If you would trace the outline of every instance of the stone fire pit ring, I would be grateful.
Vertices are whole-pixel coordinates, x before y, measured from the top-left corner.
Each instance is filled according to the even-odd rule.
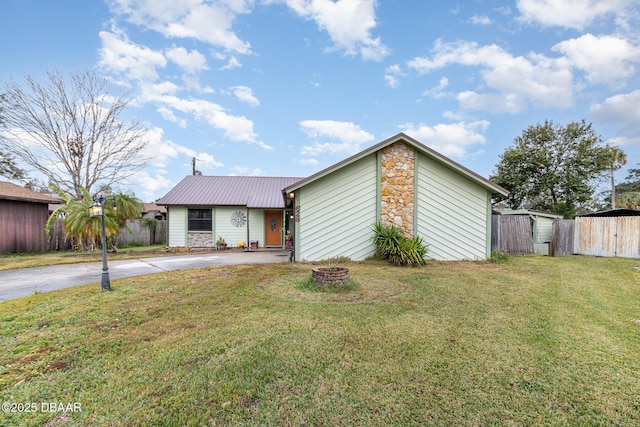
[[[339,284],[344,283],[350,280],[350,276],[349,269],[344,267],[319,267],[312,270],[312,277],[316,284],[323,286],[329,284]]]

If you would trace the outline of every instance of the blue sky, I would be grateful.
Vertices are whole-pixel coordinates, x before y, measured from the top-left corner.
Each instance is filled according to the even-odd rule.
[[[488,178],[502,153],[525,128],[548,119],[560,124],[586,119],[606,141],[619,146],[628,154],[628,166],[617,173],[617,180],[625,179],[627,167],[636,167],[640,160],[640,0],[538,0],[498,1],[320,0],[0,0],[0,80],[24,81],[26,73],[43,81],[47,70],[58,69],[67,73],[93,69],[133,96],[134,104],[125,114],[140,119],[147,127],[148,167],[134,176],[123,190],[132,191],[145,202],[157,199],[191,171],[191,158],[197,158],[197,169],[206,175],[307,176],[401,131]]]

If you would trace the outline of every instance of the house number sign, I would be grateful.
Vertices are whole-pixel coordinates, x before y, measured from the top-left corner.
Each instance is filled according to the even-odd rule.
[[[299,222],[300,220],[300,205],[297,205],[295,208],[295,222]]]

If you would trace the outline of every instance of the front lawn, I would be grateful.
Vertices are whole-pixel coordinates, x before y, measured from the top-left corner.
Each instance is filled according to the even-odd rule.
[[[95,251],[53,251],[37,253],[4,253],[0,254],[0,271],[5,270],[43,266],[80,263],[102,261],[102,253],[100,249]],[[177,252],[167,252],[165,245],[147,245],[143,246],[138,246],[120,247],[117,253],[108,252],[108,260],[129,259],[133,259],[146,257],[163,256],[174,254],[182,254]]]
[[[0,425],[182,426],[291,425],[370,426],[451,425],[462,426],[513,425],[640,426],[640,273],[638,260],[583,257],[518,257],[496,264],[481,262],[431,263],[420,269],[396,268],[374,261],[350,264],[352,283],[342,292],[317,292],[308,285],[312,265],[277,264],[223,267],[171,272],[111,281],[114,292],[99,292],[94,284],[0,303],[0,395],[2,402],[33,404],[34,413],[0,413]]]

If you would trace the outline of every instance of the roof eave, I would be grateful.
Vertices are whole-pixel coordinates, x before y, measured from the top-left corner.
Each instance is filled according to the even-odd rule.
[[[331,173],[336,170],[355,162],[385,147],[401,140],[426,153],[436,160],[450,167],[474,181],[491,192],[492,196],[502,195],[508,197],[509,193],[507,190],[443,155],[437,152],[414,139],[403,133],[399,133],[365,150],[355,154],[348,158],[318,172],[287,187],[283,191],[286,193],[294,191],[323,177]]]

